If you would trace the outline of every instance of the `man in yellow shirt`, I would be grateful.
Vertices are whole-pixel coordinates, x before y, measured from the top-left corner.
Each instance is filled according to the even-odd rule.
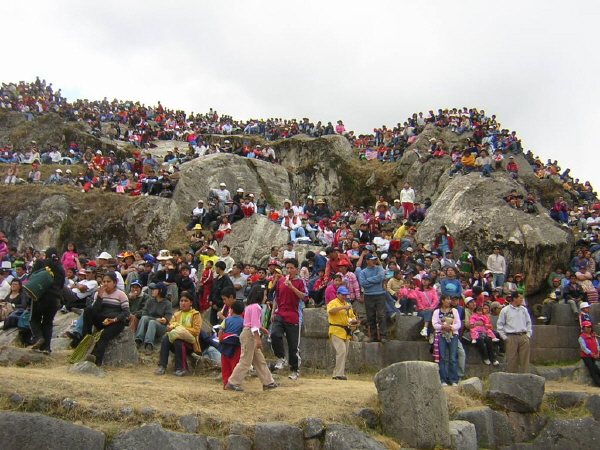
[[[347,302],[347,297],[349,292],[345,286],[340,286],[337,290],[337,295],[327,306],[327,310],[329,318],[329,335],[336,353],[336,362],[333,374],[333,380],[348,380],[344,374],[349,344],[351,337],[351,327],[354,328],[358,323],[354,312],[350,303]]]

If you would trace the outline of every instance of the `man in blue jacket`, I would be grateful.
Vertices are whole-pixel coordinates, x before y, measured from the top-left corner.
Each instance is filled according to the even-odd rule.
[[[385,277],[384,268],[377,264],[378,258],[374,254],[370,254],[366,257],[367,267],[362,270],[359,275],[358,281],[364,292],[364,299],[370,338],[368,342],[387,342],[386,303],[385,291],[383,284]],[[377,324],[379,327],[379,334],[377,331]]]

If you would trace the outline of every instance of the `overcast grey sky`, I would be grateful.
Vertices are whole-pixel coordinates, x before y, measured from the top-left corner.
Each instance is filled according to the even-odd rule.
[[[598,24],[600,4],[597,0],[565,1],[415,1],[230,1],[208,2],[200,0],[168,1],[5,1],[3,81],[33,80],[38,75],[62,90],[69,100],[112,98],[136,100],[155,105],[158,99],[167,107],[205,113],[210,107],[238,118],[303,118],[327,121],[344,120],[347,128],[362,133],[384,124],[392,126],[415,112],[448,107],[477,107],[497,116],[504,127],[516,130],[526,147],[544,159],[558,159],[563,169],[570,166],[574,175],[600,186],[595,149],[596,110],[600,103],[598,83]]]

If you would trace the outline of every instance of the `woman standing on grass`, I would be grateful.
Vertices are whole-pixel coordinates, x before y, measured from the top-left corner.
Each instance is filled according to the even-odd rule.
[[[349,292],[345,286],[340,286],[337,290],[336,297],[328,303],[327,308],[329,319],[329,335],[336,353],[336,361],[332,379],[337,380],[347,380],[345,373],[345,368],[350,340],[352,336],[350,327],[357,325],[356,317],[351,305],[347,300]]]

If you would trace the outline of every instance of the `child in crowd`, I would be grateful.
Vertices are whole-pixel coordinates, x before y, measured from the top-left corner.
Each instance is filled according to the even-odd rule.
[[[333,278],[332,282],[329,284],[325,290],[325,303],[326,305],[335,298],[336,298],[338,289],[343,283],[343,278],[340,274],[336,274]]]
[[[200,311],[204,312],[210,308],[209,301],[211,289],[214,279],[213,265],[214,265],[213,261],[207,260],[205,266],[201,280],[202,290],[200,295],[199,302]]]
[[[398,295],[399,299],[400,307],[399,307],[401,315],[413,316],[417,299],[417,295],[414,283],[410,279],[400,290]]]
[[[498,342],[499,340],[495,335],[492,329],[489,317],[483,313],[483,306],[476,306],[475,313],[471,315],[469,321],[471,325],[470,332],[472,343],[475,344],[481,333],[485,334],[492,339],[493,342]]]
[[[233,301],[231,307],[232,315],[225,319],[222,324],[218,334],[219,340],[219,344],[218,349],[221,354],[223,389],[226,387],[230,377],[235,367],[239,362],[241,354],[241,346],[239,337],[244,327],[243,323],[244,321],[242,315],[244,311],[244,304],[240,301]]]
[[[250,367],[253,366],[263,386],[263,390],[268,390],[276,388],[280,385],[275,382],[267,366],[262,350],[261,332],[268,336],[269,332],[261,325],[261,316],[262,312],[260,304],[262,300],[262,296],[258,295],[252,295],[247,300],[248,305],[245,312],[243,326],[243,330],[240,336],[241,350],[241,355],[239,361],[225,386],[225,390],[232,390],[240,392],[245,391],[241,385]]]
[[[579,320],[580,326],[582,326],[583,322],[587,321],[593,323],[592,317],[590,314],[590,304],[587,302],[582,302],[580,305],[580,309],[581,313],[579,315]]]

